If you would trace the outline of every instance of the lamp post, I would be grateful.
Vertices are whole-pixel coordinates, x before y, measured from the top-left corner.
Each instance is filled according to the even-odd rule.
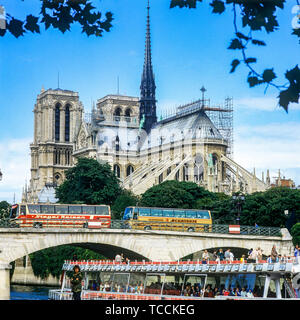
[[[242,195],[241,195],[237,194],[239,195],[235,195],[231,198],[236,201],[236,205],[237,213],[236,222],[239,226],[240,222],[240,217],[242,210],[242,205],[245,199],[246,198]]]

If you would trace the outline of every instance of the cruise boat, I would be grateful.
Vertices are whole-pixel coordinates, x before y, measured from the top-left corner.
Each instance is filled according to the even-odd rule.
[[[78,265],[83,276],[81,300],[101,300],[105,299],[124,300],[189,300],[212,299],[300,299],[300,262],[293,257],[287,258],[284,262],[268,263],[264,260],[251,263],[236,261],[209,261],[205,264],[200,261],[135,261],[127,263],[119,263],[107,260],[75,261],[65,261],[62,268],[61,289],[49,290],[49,300],[72,300],[72,295],[69,278],[72,274],[74,266]]]

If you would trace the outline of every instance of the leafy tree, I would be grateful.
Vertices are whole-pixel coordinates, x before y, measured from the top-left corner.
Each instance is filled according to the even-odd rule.
[[[148,189],[141,197],[140,206],[156,207],[177,208],[199,208],[199,207],[203,208],[204,203],[208,202],[210,198],[216,197],[216,195],[208,191],[203,188],[192,182],[181,182],[174,180],[170,181],[166,181],[160,184],[154,186]]]
[[[293,226],[291,230],[291,234],[293,238],[293,241],[294,245],[300,245],[300,222],[297,223]]]
[[[131,192],[127,190],[123,190],[121,194],[117,197],[113,204],[111,208],[113,218],[116,219],[122,219],[125,208],[129,206],[136,206],[139,200],[139,197],[138,197]]]
[[[101,12],[95,11],[96,7],[93,6],[91,1],[85,0],[40,0],[41,4],[40,16],[35,16],[31,14],[28,14],[25,19],[21,20],[15,17],[7,11],[5,16],[6,22],[6,29],[0,29],[0,36],[4,36],[8,32],[17,38],[28,32],[35,33],[40,33],[42,24],[46,30],[51,27],[57,29],[63,33],[70,30],[71,25],[74,23],[78,23],[82,29],[82,33],[84,33],[88,36],[93,35],[97,37],[101,37],[104,31],[109,32],[112,26],[111,22],[113,21],[112,12],[106,12],[104,19]]]
[[[54,277],[59,278],[61,274],[61,270],[64,260],[69,260],[73,259],[73,256],[76,255],[78,260],[104,259],[102,255],[94,252],[90,250],[72,246],[68,245],[64,245],[53,248],[50,248],[38,251],[33,253],[29,255],[34,275],[43,279],[47,278],[50,274]]]
[[[1,201],[0,204],[0,217],[1,221],[3,219],[5,219],[9,217],[10,206],[11,207],[9,203],[6,201]]]
[[[104,204],[111,205],[122,192],[118,179],[112,171],[109,164],[100,164],[96,159],[80,158],[75,166],[66,171],[66,179],[56,190],[56,196],[61,203],[77,203],[79,202],[87,204]]]
[[[279,105],[287,111],[290,103],[298,103],[300,96],[300,69],[297,65],[286,71],[284,75],[287,81],[285,84],[277,84],[274,80],[278,78],[272,66],[260,72],[256,71],[253,65],[257,62],[257,58],[247,56],[247,50],[251,47],[259,47],[266,46],[265,42],[253,36],[258,32],[264,31],[268,34],[272,33],[279,29],[279,24],[277,18],[277,14],[279,10],[283,10],[287,2],[286,0],[274,0],[270,1],[264,0],[210,0],[210,4],[213,14],[222,14],[226,9],[230,9],[233,15],[234,37],[229,44],[228,49],[240,52],[240,57],[233,60],[231,64],[231,73],[235,71],[238,66],[242,63],[246,66],[249,71],[247,81],[250,87],[254,87],[262,84],[266,86],[266,91],[269,85],[279,90],[279,94],[278,99]],[[195,9],[201,0],[171,0],[170,9],[175,7]],[[293,28],[290,33],[300,39],[300,28]],[[294,4],[300,6],[300,1],[296,0]],[[300,24],[300,16],[298,16],[298,21]]]
[[[272,188],[264,192],[258,192],[250,195],[246,195],[242,213],[241,218],[241,224],[252,225],[256,223],[261,226],[280,227],[286,227],[287,217],[284,213],[285,210],[289,210],[289,212],[295,211],[296,221],[300,221],[300,190],[295,190],[283,187],[278,187],[276,188]]]

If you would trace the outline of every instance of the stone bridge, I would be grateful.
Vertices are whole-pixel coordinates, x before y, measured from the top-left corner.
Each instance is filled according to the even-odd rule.
[[[63,245],[74,245],[88,248],[100,253],[109,258],[114,258],[117,253],[124,253],[124,256],[130,259],[163,260],[172,261],[177,260],[205,249],[209,250],[222,248],[226,249],[231,247],[233,252],[242,252],[246,253],[250,248],[255,248],[260,247],[265,255],[269,255],[271,251],[272,246],[275,245],[278,252],[283,255],[293,255],[293,249],[292,239],[287,229],[281,229],[282,236],[241,235],[209,233],[198,233],[167,231],[152,231],[121,229],[96,229],[92,230],[86,229],[35,229],[31,228],[23,229],[0,229],[0,299],[9,299],[10,295],[10,291],[9,286],[10,282],[9,277],[10,262],[34,252],[48,248]]]

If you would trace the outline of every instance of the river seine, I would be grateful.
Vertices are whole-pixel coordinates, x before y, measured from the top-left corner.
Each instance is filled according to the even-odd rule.
[[[10,289],[11,300],[48,300],[48,291],[51,289],[55,289],[55,288],[39,286],[32,286],[12,285]]]

